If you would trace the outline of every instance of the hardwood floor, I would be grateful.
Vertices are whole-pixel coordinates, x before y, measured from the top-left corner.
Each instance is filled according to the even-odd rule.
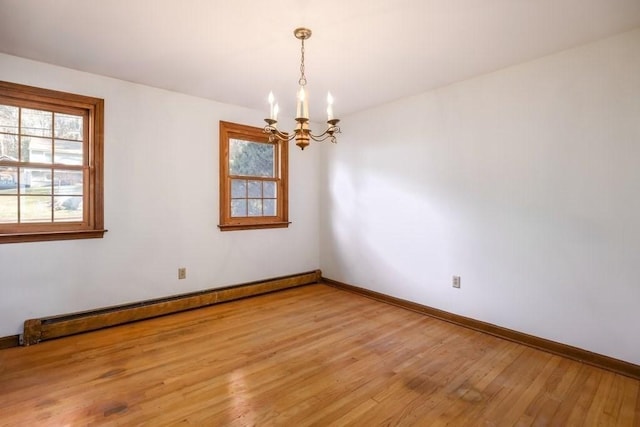
[[[640,426],[640,381],[592,367],[324,285],[311,285],[52,341],[25,348],[0,350],[0,425],[18,426],[61,425],[229,425],[340,426],[344,425],[495,426],[587,426],[591,425]]]

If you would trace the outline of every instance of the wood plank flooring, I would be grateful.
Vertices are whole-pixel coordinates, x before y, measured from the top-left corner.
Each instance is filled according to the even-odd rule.
[[[202,426],[345,426],[411,425],[422,426],[640,426],[640,381],[559,357],[321,284],[317,284],[47,342],[24,348],[0,350],[0,426],[148,425],[153,426],[195,425]]]

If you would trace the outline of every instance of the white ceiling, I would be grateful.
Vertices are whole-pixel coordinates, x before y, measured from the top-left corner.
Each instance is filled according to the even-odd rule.
[[[306,43],[306,70],[312,118],[322,113],[326,91],[330,89],[336,100],[336,114],[342,116],[410,95],[566,49],[640,26],[640,0],[231,0],[0,0],[0,51],[6,53],[62,66],[266,111],[267,93],[274,90],[284,115],[292,116],[299,73],[300,45],[293,35],[294,27],[307,26],[314,34]]]

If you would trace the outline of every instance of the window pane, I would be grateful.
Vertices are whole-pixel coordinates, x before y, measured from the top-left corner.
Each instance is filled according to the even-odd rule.
[[[19,133],[18,132],[18,107],[11,106],[5,105],[0,105],[0,132],[15,134]]]
[[[11,167],[0,167],[0,194],[17,194],[17,184],[18,186],[17,177],[17,168]]]
[[[246,199],[235,199],[231,200],[231,216],[234,217],[246,217],[247,215],[247,203]]]
[[[83,139],[83,120],[82,116],[79,116],[55,113],[55,138],[70,139],[80,141]]]
[[[263,193],[264,191],[263,197],[268,198],[276,198],[276,183],[272,181],[264,181],[263,184]]]
[[[54,198],[54,222],[67,221],[81,221],[83,216],[83,204],[82,197],[76,196],[71,197],[59,196]]]
[[[259,143],[234,139],[230,139],[229,166],[229,173],[232,175],[237,175],[267,177],[274,177],[274,162],[275,145],[264,143]]]
[[[48,138],[28,137],[21,137],[21,151],[22,161],[27,162],[50,163],[52,162],[52,140]]]
[[[7,161],[18,161],[18,137],[15,135],[10,135],[2,134],[0,137],[0,160]]]
[[[52,113],[50,112],[39,110],[35,110],[23,108],[22,110],[21,123],[21,134],[25,135],[49,137],[52,137]]]
[[[248,202],[248,215],[251,216],[261,216],[263,215],[262,210],[262,199],[249,199]]]
[[[233,179],[231,184],[232,186],[231,193],[232,191],[232,198],[246,198],[246,180],[243,180]]]
[[[51,200],[51,196],[22,196],[20,199],[20,216],[21,222],[51,222],[52,218]]]
[[[274,199],[264,199],[263,202],[264,213],[262,214],[265,216],[276,216],[277,212],[276,211],[276,200]]]
[[[4,191],[0,189],[0,219],[0,223],[17,223],[17,212],[18,200],[17,196],[5,196],[1,195]]]
[[[22,191],[32,195],[48,195],[52,194],[52,185],[51,181],[52,173],[51,169],[22,168],[20,174],[20,182]]]
[[[70,165],[83,165],[83,143],[81,142],[55,140],[54,157],[54,163]]]
[[[53,170],[54,181],[53,184],[54,194],[59,195],[67,194],[68,195],[83,195],[83,173],[79,171]]]
[[[249,181],[248,184],[248,197],[251,198],[262,198],[262,182],[260,181]]]

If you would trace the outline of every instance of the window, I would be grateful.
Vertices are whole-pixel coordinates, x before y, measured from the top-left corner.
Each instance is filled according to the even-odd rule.
[[[220,222],[219,226],[222,231],[249,229],[288,227],[287,184],[287,143],[280,141],[270,142],[268,136],[259,128],[221,121],[220,126]]]
[[[0,243],[91,238],[101,238],[104,232],[103,211],[103,120],[104,101],[100,99],[10,83],[0,81]]]

